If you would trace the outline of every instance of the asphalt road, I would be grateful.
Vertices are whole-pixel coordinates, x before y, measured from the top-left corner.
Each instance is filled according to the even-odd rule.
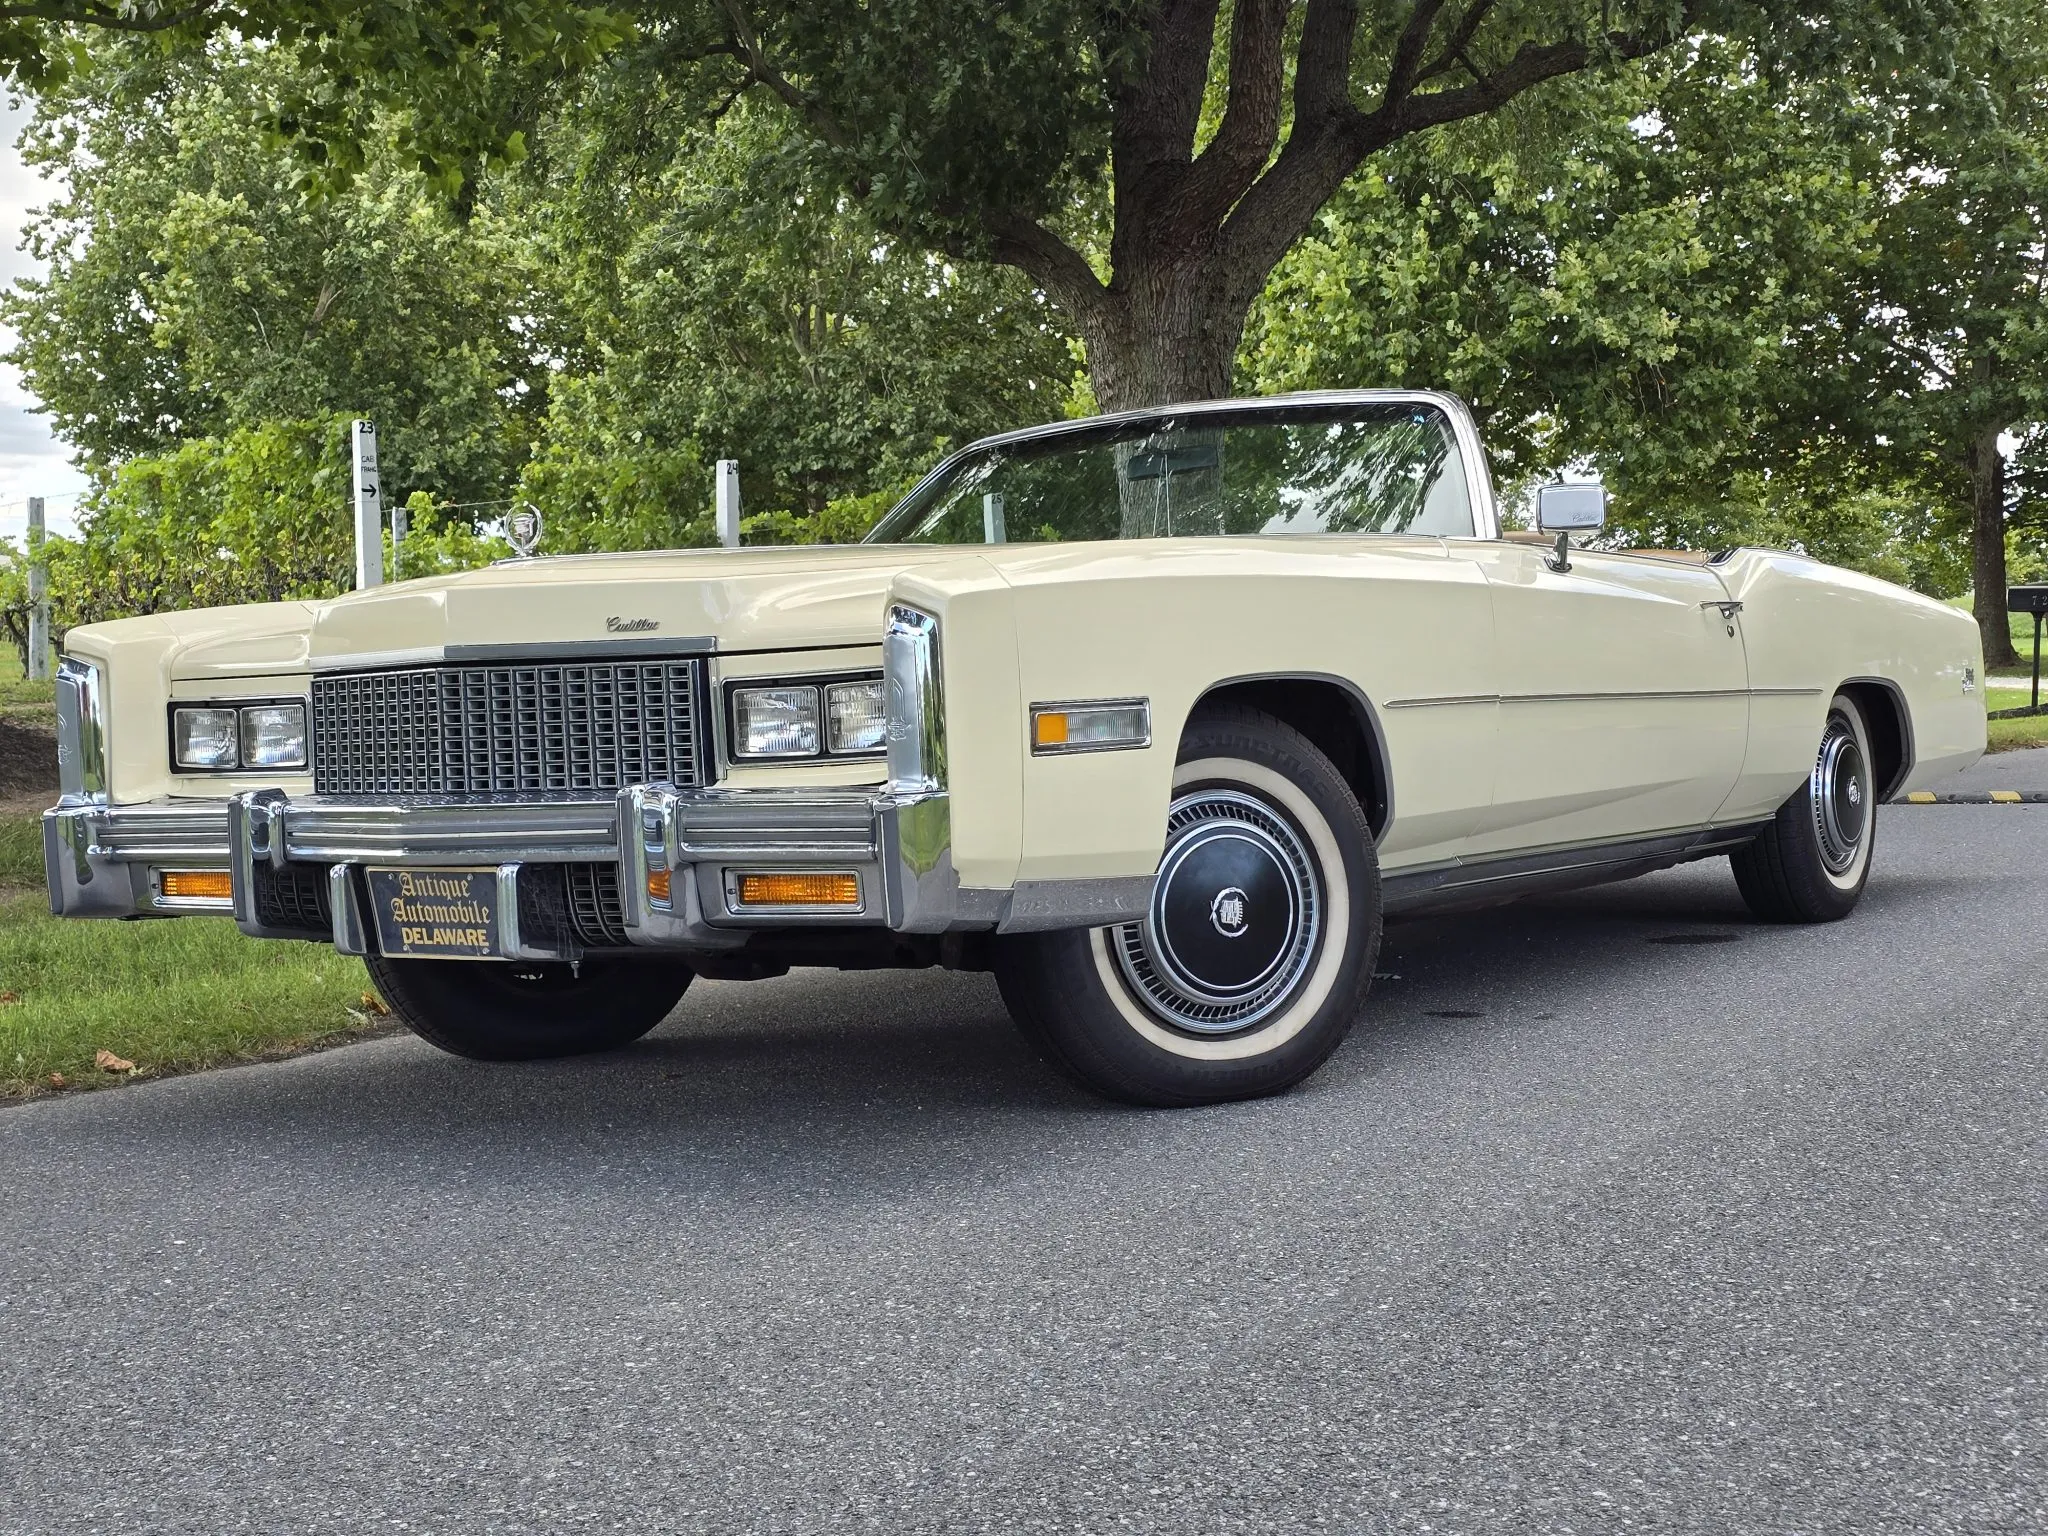
[[[455,1062],[409,1040],[0,1112],[0,1529],[13,1532],[2040,1531],[2048,1520],[2048,1214],[2043,1175],[2048,1075],[2040,997],[2048,930],[2048,807],[1888,808],[1873,887],[1855,918],[1822,930],[1750,925],[1720,862],[1526,907],[1393,929],[1369,1018],[1322,1075],[1289,1097],[1198,1112],[1124,1112],[1069,1091],[1028,1060],[983,978],[827,975],[702,988],[643,1046],[604,1060],[505,1069]]]

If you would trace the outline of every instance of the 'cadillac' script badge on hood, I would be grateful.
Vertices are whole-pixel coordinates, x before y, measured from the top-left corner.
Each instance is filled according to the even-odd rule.
[[[530,502],[519,505],[506,519],[506,536],[520,558],[529,558],[540,541],[542,533],[542,517],[539,509]]]
[[[631,617],[611,616],[606,619],[606,630],[610,633],[644,633],[656,631],[660,628],[658,619],[643,617]]]

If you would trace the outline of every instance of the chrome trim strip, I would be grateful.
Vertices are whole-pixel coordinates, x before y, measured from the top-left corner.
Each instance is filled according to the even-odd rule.
[[[1499,697],[1502,704],[1578,702],[1604,702],[1681,699],[1747,698],[1752,690],[1745,688],[1726,689],[1664,690],[1619,690],[1518,694],[1504,694]]]
[[[1530,853],[1514,853],[1471,862],[1461,861],[1390,873],[1383,880],[1383,909],[1392,915],[1496,904],[1541,890],[1560,890],[1630,878],[1672,865],[1722,853],[1753,840],[1764,823],[1689,830],[1605,843],[1578,844]]]
[[[615,800],[586,801],[444,803],[364,802],[311,797],[287,803],[282,813],[281,859],[312,862],[445,863],[452,859],[471,865],[528,862],[611,862],[618,857]]]
[[[373,670],[427,665],[497,661],[538,661],[600,657],[637,657],[694,656],[715,653],[718,647],[716,636],[667,637],[576,641],[548,641],[465,644],[386,651],[351,653],[311,658],[310,670],[315,673]]]
[[[107,807],[96,820],[96,847],[107,855],[129,861],[193,861],[201,867],[226,867],[230,849],[226,809],[222,802],[186,807],[162,803],[130,807]]]
[[[1387,701],[1383,707],[1393,709],[1484,704],[1511,704],[1756,697],[1779,696],[1818,696],[1824,691],[1818,688],[1739,688],[1735,689],[1671,690],[1632,690],[1515,694],[1483,694],[1425,697]]]
[[[1495,694],[1472,694],[1468,695],[1438,696],[1388,700],[1381,706],[1387,710],[1429,707],[1498,704],[1502,696]]]

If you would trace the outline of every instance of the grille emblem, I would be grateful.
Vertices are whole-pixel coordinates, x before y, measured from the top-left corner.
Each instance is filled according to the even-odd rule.
[[[604,623],[608,633],[644,633],[656,631],[661,627],[658,620],[645,617],[609,616]]]

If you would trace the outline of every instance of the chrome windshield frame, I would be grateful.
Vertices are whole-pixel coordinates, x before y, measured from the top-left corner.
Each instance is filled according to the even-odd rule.
[[[905,505],[951,474],[962,461],[993,449],[1116,428],[1122,425],[1193,414],[1210,415],[1296,409],[1311,412],[1337,406],[1427,406],[1441,411],[1451,428],[1463,468],[1474,525],[1472,538],[1497,539],[1502,535],[1498,507],[1489,465],[1470,409],[1459,397],[1442,391],[1377,389],[1302,391],[1280,395],[1186,402],[1055,422],[986,437],[947,455],[878,521],[877,532]],[[1300,538],[1302,534],[1236,535],[1240,537]],[[861,542],[883,544],[873,530]],[[969,544],[956,547],[975,548],[987,545]]]

